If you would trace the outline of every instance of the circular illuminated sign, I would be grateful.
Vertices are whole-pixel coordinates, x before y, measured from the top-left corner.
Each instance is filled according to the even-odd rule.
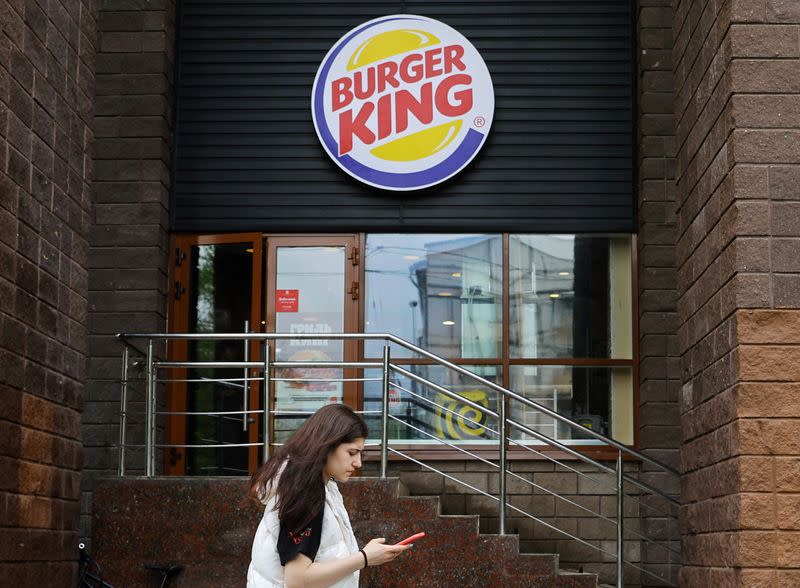
[[[414,190],[433,186],[457,174],[471,161],[482,147],[491,126],[494,109],[494,94],[490,74],[480,54],[463,35],[439,21],[415,15],[394,15],[379,18],[360,25],[346,34],[331,48],[318,69],[312,92],[312,113],[317,134],[327,153],[348,174],[369,185],[388,190]]]

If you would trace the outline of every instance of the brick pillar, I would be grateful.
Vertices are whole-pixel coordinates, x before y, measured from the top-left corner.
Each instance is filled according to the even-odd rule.
[[[88,237],[91,122],[95,22],[90,2],[1,2],[0,7],[0,257],[0,579],[5,587],[76,586],[80,474],[82,457],[80,422],[85,372],[87,308],[87,241]]]
[[[675,196],[675,97],[672,70],[672,11],[669,0],[639,0],[637,26],[639,113],[638,205],[639,223],[638,246],[638,293],[640,369],[639,376],[639,437],[642,451],[678,469],[680,440],[678,416],[678,396],[680,389],[679,355],[677,349],[676,235]],[[651,500],[653,508],[642,507],[642,534],[660,542],[656,544],[642,543],[642,566],[648,571],[658,576],[676,579],[679,559],[664,548],[663,538],[677,538],[678,531],[676,521],[662,515],[662,511],[670,511],[663,499]],[[678,494],[678,480],[656,472],[644,464],[641,475],[643,480],[667,492]],[[643,573],[642,585],[649,585],[654,578]]]
[[[800,76],[800,4],[794,0],[742,0],[715,2],[675,0],[675,68],[678,127],[679,311],[683,385],[681,397],[684,568],[680,578],[685,586],[800,586],[800,392],[800,253]]]
[[[87,406],[83,424],[85,439],[85,476],[81,523],[81,537],[90,538],[92,478],[97,475],[116,473],[117,464],[120,358],[122,348],[114,335],[119,332],[160,332],[166,330],[166,307],[169,191],[174,59],[175,6],[173,0],[153,0],[143,3],[126,0],[100,0],[98,19],[97,92],[94,124],[96,136],[94,147],[95,182],[89,259],[91,271],[89,289],[90,315],[90,355]],[[132,431],[129,442],[143,443],[142,431]],[[129,472],[141,471],[141,451],[138,462],[129,462]]]

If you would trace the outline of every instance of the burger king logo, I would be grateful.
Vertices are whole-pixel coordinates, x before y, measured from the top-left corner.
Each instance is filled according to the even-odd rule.
[[[463,35],[439,21],[415,15],[393,15],[369,21],[348,32],[331,48],[318,69],[312,92],[312,112],[316,132],[327,153],[344,171],[362,182],[382,189],[403,191],[421,189],[435,185],[455,175],[471,161],[482,147],[492,123],[494,104],[493,88],[489,72],[479,53]]]

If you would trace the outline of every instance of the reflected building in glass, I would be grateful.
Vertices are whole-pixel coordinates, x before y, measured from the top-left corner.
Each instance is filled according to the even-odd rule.
[[[632,367],[632,363],[631,238],[584,235],[396,235],[371,234],[367,236],[367,331],[385,332],[395,326],[404,338],[466,367],[584,425],[624,440],[632,436]],[[413,382],[411,391],[401,395],[401,403],[427,433],[466,442],[492,438],[480,424],[484,415],[465,404],[433,411],[413,399]],[[541,433],[572,441],[583,438],[544,414],[514,406],[511,417]],[[496,393],[451,381],[437,381],[475,402],[497,411]],[[418,360],[408,368],[431,379],[429,367]],[[367,387],[365,405],[379,401],[379,391]],[[424,433],[405,431],[406,440],[424,441]],[[378,348],[367,346],[367,356],[379,356]],[[531,436],[516,434],[519,441],[532,442]],[[470,416],[452,414],[469,411]]]

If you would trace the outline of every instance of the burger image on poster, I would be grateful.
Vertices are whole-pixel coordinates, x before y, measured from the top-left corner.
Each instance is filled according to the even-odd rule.
[[[348,32],[331,48],[318,69],[312,92],[312,114],[317,135],[329,156],[347,173],[366,184],[383,189],[403,191],[427,188],[444,181],[461,171],[477,154],[486,140],[493,119],[494,97],[490,74],[481,56],[469,41],[456,30],[437,20],[415,15],[392,15],[369,21]]]
[[[340,370],[332,367],[322,367],[318,368],[289,368],[285,370],[282,380],[278,382],[279,395],[293,409],[314,411],[324,404],[341,402],[343,397],[342,383],[336,380],[341,378]],[[288,361],[307,362],[329,362],[334,360],[330,355],[320,349],[306,348],[294,352],[289,356]]]

